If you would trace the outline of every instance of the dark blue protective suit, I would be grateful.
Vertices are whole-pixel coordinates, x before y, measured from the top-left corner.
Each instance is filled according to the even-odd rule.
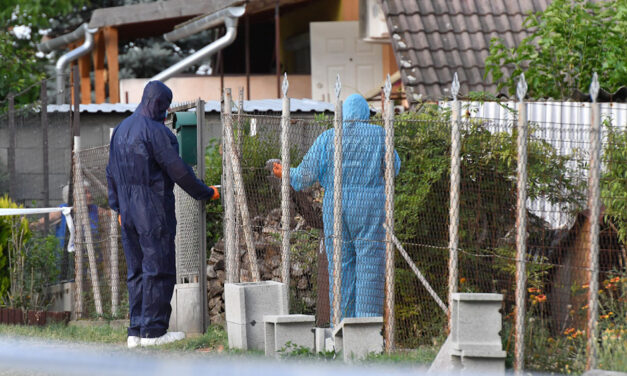
[[[174,182],[196,199],[211,199],[214,191],[197,179],[193,171],[179,156],[179,147],[176,137],[163,123],[172,98],[172,91],[160,81],[151,81],[145,87],[141,103],[133,114],[124,120],[115,128],[111,140],[107,174],[110,207],[120,213],[122,222],[122,240],[126,258],[130,319],[128,335],[152,338],[165,334],[168,328],[171,311],[170,303],[176,279],[174,238],[176,229],[174,189]]]
[[[358,94],[353,94],[347,98],[343,105],[342,172],[342,217],[343,223],[342,250],[341,317],[360,317],[381,316],[383,312],[385,251],[385,232],[383,225],[385,218],[384,205],[385,201],[384,186],[384,176],[385,132],[382,127],[367,123],[370,113],[366,100]],[[297,191],[310,186],[318,180],[325,191],[323,203],[323,218],[326,250],[329,267],[330,302],[333,302],[333,226],[334,138],[335,134],[334,129],[329,129],[318,137],[297,168],[290,169],[291,185]],[[395,152],[395,169],[396,175],[400,168],[400,159]]]

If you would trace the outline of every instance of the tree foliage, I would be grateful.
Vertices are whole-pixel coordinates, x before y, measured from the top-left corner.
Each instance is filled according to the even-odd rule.
[[[534,31],[517,46],[508,48],[502,39],[492,38],[490,53],[486,61],[486,79],[490,73],[494,82],[498,83],[498,90],[505,89],[513,96],[517,87],[514,79],[524,72],[529,86],[528,95],[533,98],[551,98],[558,99],[570,97],[575,89],[587,94],[593,72],[598,72],[601,86],[611,92],[623,85],[627,84],[627,56],[625,52],[627,36],[627,0],[609,0],[601,2],[591,2],[584,0],[553,0],[545,11],[531,14],[525,19],[523,26]],[[505,76],[503,67],[514,68],[510,76]]]
[[[2,26],[0,30],[0,55],[2,59],[0,66],[0,99],[4,99],[10,93],[18,93],[28,88],[33,84],[45,77],[45,66],[48,61],[42,53],[37,54],[36,45],[40,40],[61,17],[73,11],[79,11],[79,7],[85,4],[86,0],[59,0],[51,2],[40,0],[35,1],[23,0],[0,0],[0,19]],[[38,95],[38,90],[34,88],[16,98],[16,105],[31,103]]]

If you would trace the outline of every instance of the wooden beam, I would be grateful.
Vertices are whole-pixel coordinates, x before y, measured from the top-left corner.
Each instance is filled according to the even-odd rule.
[[[194,16],[202,14],[209,14],[228,7],[242,4],[245,0],[171,0],[166,1],[147,3],[143,3],[114,7],[95,9],[89,23],[89,27],[121,26],[122,25],[189,16]]]
[[[95,89],[95,103],[103,103],[106,101],[105,80],[105,43],[103,31],[99,31],[95,36],[94,43],[95,44],[93,52]]]
[[[120,103],[119,86],[119,74],[118,51],[118,30],[114,27],[106,27],[104,30],[105,47],[107,59],[108,75],[109,99],[109,103]]]
[[[86,104],[91,103],[91,80],[90,76],[91,70],[91,54],[87,54],[79,58],[78,63],[80,74],[80,81],[81,103]]]

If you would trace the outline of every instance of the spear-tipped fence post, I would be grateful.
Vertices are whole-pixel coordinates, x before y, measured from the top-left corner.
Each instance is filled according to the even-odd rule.
[[[340,322],[341,316],[341,278],[342,242],[342,119],[342,100],[340,100],[341,84],[339,73],[336,78],[335,89],[336,103],[334,123],[334,185],[333,194],[334,200],[333,253],[333,300],[332,304],[333,310],[333,324],[337,326]]]
[[[281,196],[282,222],[282,257],[281,272],[282,280],[289,292],[290,284],[290,205],[291,201],[290,196],[290,154],[289,150],[290,138],[289,130],[290,120],[290,101],[287,95],[289,83],[285,72],[282,87],[282,92],[283,96],[282,101],[281,134],[281,157],[282,161]]]
[[[394,159],[394,108],[390,97],[392,88],[390,75],[388,74],[383,90],[385,98],[384,106],[385,110],[384,116],[385,138],[385,215],[386,231],[385,244],[386,248],[385,267],[386,274],[385,283],[385,305],[384,309],[385,335],[385,349],[387,353],[391,353],[394,349],[395,345],[395,322],[394,305],[395,301],[394,290],[394,255],[394,244],[392,239],[394,228],[394,180],[395,176]]]
[[[514,368],[516,373],[520,374],[524,367],[524,339],[525,325],[524,321],[525,315],[526,279],[526,249],[527,215],[526,207],[527,193],[526,185],[527,183],[527,137],[528,133],[527,118],[527,105],[524,100],[526,95],[528,86],[525,80],[524,74],[522,74],[517,85],[518,111],[518,139],[517,184],[518,192],[516,226],[517,230],[516,241],[516,284],[515,339],[515,355]]]
[[[587,360],[586,369],[589,370],[596,368],[597,346],[598,294],[598,273],[599,242],[600,190],[600,171],[601,149],[601,116],[600,105],[597,100],[600,87],[597,74],[595,71],[590,87],[590,95],[593,102],[591,105],[591,117],[590,140],[591,147],[590,162],[589,195],[590,219],[589,257],[588,262],[589,277],[588,300],[587,351]]]
[[[449,323],[449,332],[452,327],[452,295],[458,291],[458,265],[459,225],[460,187],[460,160],[461,138],[460,134],[461,112],[460,104],[457,98],[460,86],[457,74],[455,72],[451,87],[451,91],[453,98],[452,104],[451,131],[451,160],[450,183],[449,233],[449,263],[448,267],[449,275],[448,285]]]

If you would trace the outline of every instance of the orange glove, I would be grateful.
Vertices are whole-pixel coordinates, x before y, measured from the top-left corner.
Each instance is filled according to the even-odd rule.
[[[214,186],[210,186],[210,188],[212,188],[214,192],[213,196],[209,199],[212,200],[216,200],[220,198],[220,194],[218,188],[219,187]]]
[[[274,163],[273,165],[273,169],[272,171],[275,176],[280,179],[282,178],[282,165],[279,163]]]

